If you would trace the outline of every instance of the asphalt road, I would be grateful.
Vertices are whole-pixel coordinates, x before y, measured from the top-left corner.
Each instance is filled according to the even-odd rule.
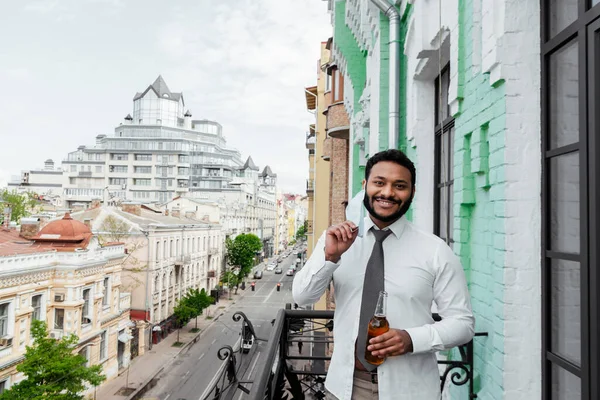
[[[283,274],[276,274],[272,271],[263,270],[263,278],[256,281],[256,287],[254,293],[248,284],[245,291],[238,291],[244,296],[238,301],[225,313],[217,318],[213,324],[205,330],[199,341],[190,348],[186,353],[179,356],[171,367],[161,375],[156,386],[144,395],[145,398],[157,398],[163,400],[199,400],[212,379],[217,372],[222,362],[217,356],[217,351],[225,345],[233,346],[240,336],[241,330],[241,322],[234,322],[231,317],[235,312],[240,311],[244,312],[253,325],[258,338],[268,339],[272,329],[271,322],[280,308],[284,308],[286,303],[293,303],[291,289],[293,277],[284,275],[288,268],[296,259],[296,254],[292,253],[290,257],[282,261]],[[251,381],[254,375],[259,355],[266,350],[267,341],[255,341],[253,348],[248,354],[238,354],[237,362],[240,367],[238,379],[244,381]],[[240,391],[240,395],[233,400],[240,400],[247,396]],[[277,282],[281,282],[281,291],[277,291]]]

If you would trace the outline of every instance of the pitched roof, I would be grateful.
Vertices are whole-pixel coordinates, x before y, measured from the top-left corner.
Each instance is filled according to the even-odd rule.
[[[277,177],[277,175],[273,173],[270,167],[270,166],[267,165],[264,169],[262,173],[259,175],[262,177]]]
[[[240,169],[243,170],[249,169],[259,171],[259,169],[255,164],[252,159],[251,156],[249,156],[245,163]]]
[[[149,90],[153,90],[159,98],[161,98],[176,101],[178,101],[183,98],[182,93],[171,92],[161,75],[159,75],[152,85],[148,86],[148,88],[142,93],[138,92],[134,97],[134,101],[139,99],[143,97]]]

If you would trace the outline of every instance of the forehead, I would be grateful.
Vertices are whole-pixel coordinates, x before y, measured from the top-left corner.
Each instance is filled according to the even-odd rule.
[[[411,172],[405,167],[394,162],[388,161],[381,161],[374,165],[371,170],[369,175],[369,179],[376,177],[384,178],[385,179],[395,181],[399,180],[403,180],[407,182],[411,182]]]

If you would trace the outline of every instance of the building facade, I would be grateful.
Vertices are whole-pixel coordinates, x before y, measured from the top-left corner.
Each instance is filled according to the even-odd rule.
[[[129,315],[131,295],[122,290],[122,264],[125,254],[123,244],[112,244],[101,246],[88,227],[66,215],[62,219],[51,222],[41,229],[37,219],[23,219],[20,233],[13,229],[0,231],[0,393],[25,377],[16,371],[16,367],[24,357],[26,346],[31,344],[30,328],[33,320],[45,321],[53,338],[59,339],[66,335],[75,334],[79,339],[76,350],[92,364],[102,364],[102,372],[110,380],[129,365],[131,354],[131,343],[139,341],[130,334],[135,326],[130,320]]]
[[[147,323],[152,333],[152,343],[157,343],[175,328],[173,309],[189,289],[204,289],[209,293],[218,286],[224,247],[221,226],[216,222],[195,220],[191,214],[185,215],[172,208],[164,211],[134,203],[123,203],[120,208],[107,206],[74,213],[73,217],[90,225],[100,239],[109,242],[116,240],[124,242],[128,253],[123,263],[123,285],[131,294],[131,319]]]
[[[7,185],[9,190],[15,190],[20,193],[29,192],[37,194],[42,199],[50,204],[58,207],[62,206],[63,186],[63,173],[61,168],[55,168],[53,160],[49,159],[45,161],[43,168],[34,169],[22,171],[20,177],[14,177]]]

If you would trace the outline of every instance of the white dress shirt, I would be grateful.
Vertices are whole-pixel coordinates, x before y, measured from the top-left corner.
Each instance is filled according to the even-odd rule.
[[[387,316],[391,328],[407,330],[413,342],[413,353],[388,358],[378,368],[379,398],[383,400],[436,400],[441,398],[439,374],[435,352],[467,343],[474,336],[474,320],[464,272],[458,258],[443,240],[432,234],[421,230],[402,217],[387,228],[394,232],[383,242],[385,271],[385,289],[388,293]],[[334,318],[334,349],[325,384],[326,388],[340,400],[351,400],[355,357],[355,343],[358,333],[362,292],[365,270],[375,242],[374,234],[369,230],[374,224],[368,215],[365,219],[365,234],[362,238],[358,237],[337,263],[324,261],[325,233],[318,241],[310,258],[296,275],[293,282],[293,300],[300,305],[312,304],[318,301],[333,278],[336,308]],[[444,320],[433,322],[431,310],[434,301],[437,306],[437,311]],[[358,349],[364,349],[364,344],[358,344]]]

